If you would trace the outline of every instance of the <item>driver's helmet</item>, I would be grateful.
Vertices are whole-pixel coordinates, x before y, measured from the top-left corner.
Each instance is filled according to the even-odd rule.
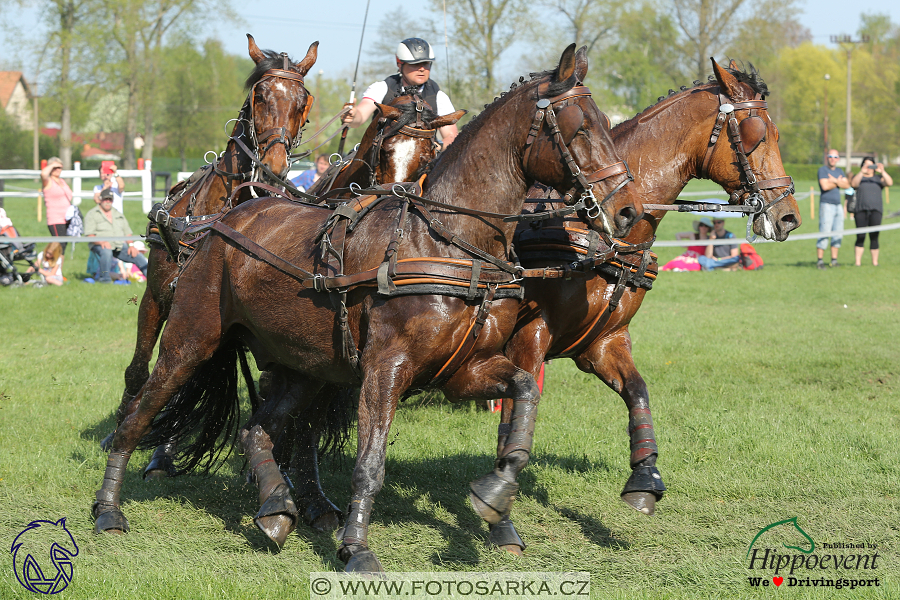
[[[405,39],[399,43],[396,53],[396,59],[398,63],[415,64],[434,61],[434,53],[429,43],[423,39],[414,37]]]

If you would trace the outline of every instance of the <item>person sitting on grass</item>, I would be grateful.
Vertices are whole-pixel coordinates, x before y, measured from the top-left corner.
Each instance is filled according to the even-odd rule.
[[[738,264],[740,260],[740,250],[738,244],[730,244],[728,245],[708,245],[704,255],[700,256],[698,260],[703,270],[707,271],[715,269],[726,269]],[[716,219],[713,221],[714,229],[710,236],[711,239],[717,239],[736,238],[732,232],[725,230],[724,223],[724,219]]]
[[[132,235],[132,231],[124,215],[113,207],[113,193],[108,187],[100,192],[99,205],[89,211],[85,217],[84,222],[85,235],[89,237],[123,237]],[[129,242],[126,246],[121,242],[113,242],[103,241],[90,244],[92,254],[96,255],[99,265],[97,281],[101,283],[112,283],[111,271],[113,258],[129,263],[136,264],[146,277],[148,260]],[[118,280],[114,283],[128,284],[128,280]],[[86,278],[85,282],[94,283],[93,278]]]
[[[64,278],[62,274],[63,256],[63,246],[58,242],[51,242],[38,257],[38,272],[44,276],[45,281],[49,284],[60,286],[64,284]],[[29,272],[33,272],[33,268],[29,267]]]

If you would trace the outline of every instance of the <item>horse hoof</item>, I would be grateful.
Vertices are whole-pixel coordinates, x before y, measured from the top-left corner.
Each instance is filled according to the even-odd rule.
[[[627,504],[639,512],[648,515],[653,515],[655,511],[656,497],[652,492],[628,492],[621,495],[621,499]]]
[[[295,522],[290,516],[282,514],[277,514],[261,517],[255,517],[254,522],[258,528],[281,549],[290,533],[294,530]]]
[[[372,551],[367,549],[363,549],[352,555],[346,564],[345,572],[352,573],[383,573],[384,570],[380,562]]]
[[[123,534],[129,532],[129,524],[123,513],[118,508],[114,508],[96,516],[94,532],[98,534],[106,533],[119,534]]]
[[[100,441],[100,445],[101,449],[105,452],[109,452],[111,448],[113,439],[116,431],[113,431]]]
[[[168,478],[169,474],[166,470],[160,469],[151,469],[148,467],[143,474],[143,480],[156,480]]]
[[[469,497],[471,505],[477,514],[485,521],[489,524],[492,525],[499,523],[502,518],[502,513],[492,508],[492,507],[485,503],[472,492],[470,492]]]
[[[340,515],[330,512],[322,515],[313,520],[309,525],[314,529],[322,533],[330,533],[338,530],[341,526]]]

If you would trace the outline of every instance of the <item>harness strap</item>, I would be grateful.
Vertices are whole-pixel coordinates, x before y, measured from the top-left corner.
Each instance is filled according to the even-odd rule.
[[[474,316],[461,344],[441,368],[429,384],[435,387],[440,387],[444,385],[470,355],[474,347],[480,332],[489,315],[492,306],[492,302],[497,288],[489,286],[484,298]]]

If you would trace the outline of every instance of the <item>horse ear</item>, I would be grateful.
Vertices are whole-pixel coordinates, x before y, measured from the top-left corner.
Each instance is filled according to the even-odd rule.
[[[440,116],[429,122],[428,127],[435,129],[454,124],[467,113],[467,110],[462,110],[462,109],[446,115]]]
[[[563,52],[554,77],[555,81],[560,82],[567,81],[575,75],[575,67],[576,63],[575,58],[575,44],[571,43]]]
[[[265,57],[261,50],[260,50],[251,34],[247,33],[249,51],[249,55],[253,61],[258,65]]]
[[[744,96],[743,91],[736,77],[718,64],[713,57],[709,57],[712,63],[715,76],[723,92],[730,98],[734,100],[743,100]]]
[[[396,120],[403,114],[402,111],[393,106],[375,103],[377,108],[381,111],[381,117],[388,119]]]
[[[297,69],[301,76],[305,76],[315,63],[317,59],[317,49],[319,42],[317,40],[311,44],[305,57],[305,58],[295,65],[296,70]]]
[[[588,67],[587,50],[587,46],[583,46],[575,53],[575,73],[576,79],[580,82],[584,82],[587,75]]]

